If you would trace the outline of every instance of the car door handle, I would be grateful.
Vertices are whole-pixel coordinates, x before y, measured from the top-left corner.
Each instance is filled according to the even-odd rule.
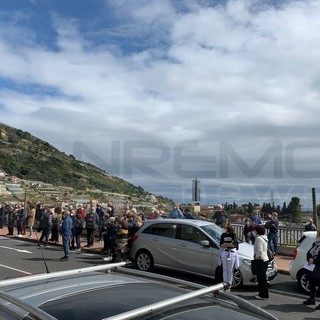
[[[186,244],[182,243],[179,243],[179,246],[182,247],[187,247]]]
[[[158,238],[152,238],[153,241],[158,241]]]

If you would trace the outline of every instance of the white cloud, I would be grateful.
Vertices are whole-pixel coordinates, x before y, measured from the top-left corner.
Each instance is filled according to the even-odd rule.
[[[287,146],[298,141],[316,141],[319,113],[318,103],[319,99],[319,21],[320,5],[318,1],[287,1],[278,6],[261,5],[259,1],[239,0],[222,5],[206,7],[190,2],[182,9],[176,1],[122,1],[112,2],[117,28],[110,23],[108,27],[83,32],[81,26],[82,21],[55,13],[48,23],[57,36],[51,47],[37,41],[36,30],[18,27],[19,13],[15,14],[15,22],[4,24],[0,35],[0,76],[7,84],[0,89],[0,104],[6,108],[0,110],[1,121],[31,132],[69,153],[73,153],[73,141],[82,141],[106,159],[109,155],[111,141],[118,141],[121,145],[123,157],[125,142],[130,141],[150,140],[161,142],[157,150],[170,156],[161,158],[155,151],[154,157],[164,162],[152,166],[148,147],[140,153],[145,157],[145,170],[131,167],[126,177],[126,158],[121,159],[121,176],[152,191],[173,189],[185,200],[194,173],[206,171],[209,178],[201,177],[203,186],[221,185],[219,195],[223,196],[223,185],[232,185],[238,190],[243,183],[253,185],[295,185],[314,186],[316,180],[303,177],[297,178],[287,173],[284,154]],[[268,164],[268,173],[262,168],[255,178],[249,178],[236,168],[239,163],[231,166],[228,179],[219,179],[219,143],[226,140],[249,164],[254,165],[275,140],[281,143],[284,174],[282,179],[274,179],[272,156]],[[199,159],[188,165],[175,155],[182,141],[199,141],[196,150],[188,150]],[[310,160],[310,170],[316,171],[319,149],[304,149],[304,163]],[[33,34],[28,43],[18,36],[15,44],[11,41],[13,36],[19,34]],[[166,179],[150,178],[147,167],[151,167]],[[189,174],[180,168],[189,165]],[[215,202],[215,194],[205,196]],[[47,121],[51,124],[49,128],[42,123]],[[68,136],[64,133],[63,127],[67,128]],[[129,34],[124,34],[122,30],[129,30]],[[302,168],[295,157],[297,167]]]

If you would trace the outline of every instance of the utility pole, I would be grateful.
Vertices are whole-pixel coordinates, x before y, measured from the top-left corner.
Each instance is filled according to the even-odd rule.
[[[315,188],[312,188],[312,195],[313,211],[313,219],[314,223],[317,228],[317,230],[319,230],[318,225],[317,209],[316,202],[316,195]]]

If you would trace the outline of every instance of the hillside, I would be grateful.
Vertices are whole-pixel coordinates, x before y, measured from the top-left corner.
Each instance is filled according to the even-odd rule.
[[[29,133],[0,123],[0,169],[3,169],[7,174],[16,176],[21,179],[34,180],[52,184],[55,186],[62,186],[71,187],[78,190],[95,189],[99,189],[105,192],[112,192],[130,195],[143,196],[150,194],[141,187],[131,184],[120,178],[113,176],[91,164],[76,160],[73,155],[68,155],[60,151],[48,143],[33,136]]]

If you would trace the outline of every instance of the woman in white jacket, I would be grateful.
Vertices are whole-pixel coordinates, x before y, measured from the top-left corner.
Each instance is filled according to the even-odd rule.
[[[269,260],[267,252],[268,246],[268,239],[266,235],[265,234],[265,227],[262,225],[257,225],[256,227],[255,225],[256,237],[254,247],[254,259],[257,260],[263,260],[264,262],[264,268],[265,272],[261,275],[257,275],[257,279],[259,290],[259,291],[255,298],[261,300],[270,298],[269,297],[268,286],[266,274],[267,268],[268,268]]]

